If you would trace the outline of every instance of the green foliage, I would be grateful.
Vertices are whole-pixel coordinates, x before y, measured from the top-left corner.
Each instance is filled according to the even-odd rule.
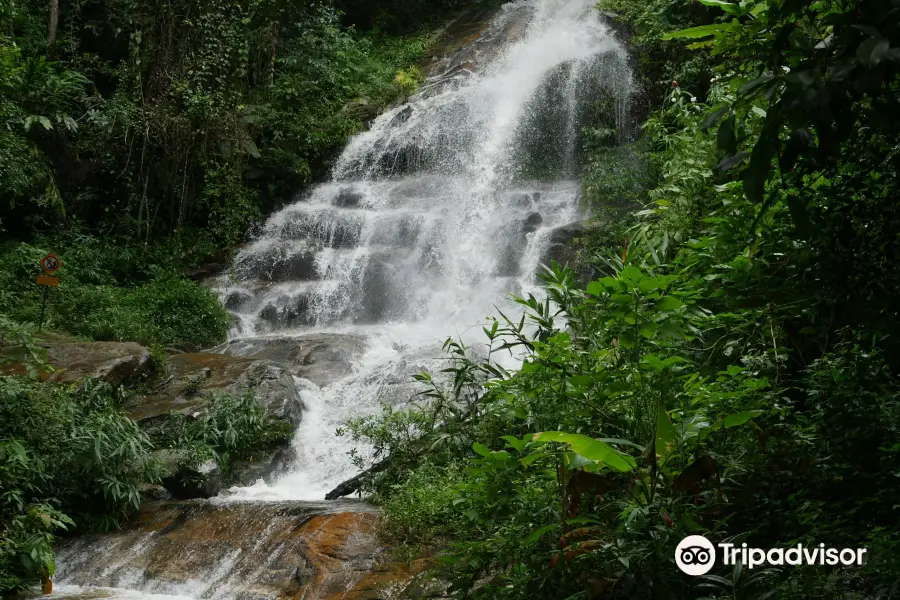
[[[66,386],[19,377],[0,376],[0,541],[0,592],[15,591],[52,574],[55,569],[52,548],[55,534],[79,523],[80,527],[103,530],[116,527],[128,513],[140,505],[139,484],[157,480],[156,466],[149,458],[150,440],[122,411],[126,396],[108,384],[86,381],[76,386]]]
[[[0,311],[16,321],[37,323],[40,315],[43,291],[34,281],[40,271],[39,261],[52,247],[64,262],[59,272],[60,286],[52,291],[45,317],[45,325],[58,330],[92,339],[107,341],[134,341],[147,345],[193,345],[197,347],[210,347],[224,340],[230,321],[227,313],[212,292],[181,276],[172,268],[161,268],[158,263],[147,272],[141,272],[142,266],[131,266],[132,274],[116,270],[126,253],[125,261],[160,260],[145,252],[130,253],[127,248],[101,245],[95,238],[81,237],[75,244],[58,246],[49,240],[40,246],[25,244],[9,244],[0,254]],[[169,264],[178,259],[169,258]]]
[[[332,154],[386,104],[413,90],[419,81],[414,66],[430,37],[420,31],[423,22],[402,14],[415,34],[391,38],[375,30],[365,34],[340,23],[340,15],[331,2],[264,0],[254,2],[178,0],[161,5],[143,0],[62,4],[60,35],[50,48],[46,40],[46,6],[19,2],[5,6],[0,41],[0,172],[0,223],[23,236],[61,222],[65,215],[78,218],[92,232],[114,233],[143,242],[200,229],[219,247],[240,243],[249,225],[322,174]]]
[[[214,459],[225,471],[234,459],[247,458],[255,451],[289,440],[291,435],[291,423],[273,417],[260,404],[251,390],[241,396],[227,393],[211,393],[208,399],[209,404],[204,414],[196,418],[173,412],[164,422],[151,428],[149,434],[156,448],[167,448],[177,452],[180,463],[187,466],[195,466],[209,459]]]

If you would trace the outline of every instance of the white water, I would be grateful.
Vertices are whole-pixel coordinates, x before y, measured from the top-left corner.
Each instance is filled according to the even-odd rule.
[[[240,320],[234,337],[287,336],[327,332],[358,335],[366,340],[367,351],[353,363],[353,373],[324,387],[298,379],[308,409],[294,441],[296,459],[288,471],[273,481],[228,491],[221,500],[321,499],[328,490],[357,472],[346,452],[354,444],[334,432],[347,419],[377,412],[381,402],[404,404],[417,389],[409,381],[415,372],[441,369],[440,345],[450,335],[474,344],[485,342],[480,325],[499,308],[517,314],[508,293],[540,293],[535,278],[553,228],[581,220],[574,160],[579,131],[592,94],[602,90],[612,96],[621,127],[632,80],[624,52],[602,22],[592,0],[521,0],[504,6],[483,37],[483,55],[494,55],[468,77],[449,78],[436,72],[417,97],[376,119],[370,130],[352,139],[336,163],[332,180],[270,218],[261,237],[239,255],[230,276],[220,281],[220,291]],[[530,144],[544,122],[551,122],[552,151],[535,159]],[[552,166],[560,179],[551,183],[530,181],[525,165]],[[520,38],[507,41],[511,24],[527,24]]]

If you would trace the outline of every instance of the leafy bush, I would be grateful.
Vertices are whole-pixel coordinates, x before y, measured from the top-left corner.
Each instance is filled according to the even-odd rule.
[[[180,413],[173,413],[166,420],[150,429],[149,433],[156,447],[177,450],[181,463],[187,466],[194,466],[213,458],[226,472],[234,459],[248,458],[256,451],[290,439],[292,430],[290,423],[272,416],[261,406],[252,390],[240,396],[227,393],[213,393],[208,397],[209,405],[205,413],[196,419]]]
[[[118,285],[112,271],[102,260],[120,249],[103,247],[91,238],[85,238],[80,244],[57,252],[64,264],[58,273],[61,280],[59,288],[53,290],[44,321],[48,327],[91,339],[107,341],[134,341],[147,345],[190,345],[208,347],[224,341],[230,322],[229,316],[211,291],[176,274],[174,269],[157,268],[156,273],[134,276],[135,286]],[[8,246],[6,252],[0,254],[0,278],[4,291],[0,293],[0,311],[17,321],[35,323],[39,320],[43,290],[34,283],[35,276],[41,272],[38,262],[51,246],[40,247],[22,243]]]

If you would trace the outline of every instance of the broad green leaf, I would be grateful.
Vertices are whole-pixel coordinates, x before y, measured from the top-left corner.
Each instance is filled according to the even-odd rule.
[[[658,404],[657,411],[657,421],[655,446],[656,454],[661,457],[665,458],[675,450],[677,446],[677,432],[662,404]]]
[[[591,460],[605,464],[621,472],[627,472],[633,470],[636,464],[633,458],[627,455],[620,453],[607,444],[603,442],[582,434],[574,434],[556,431],[534,433],[532,440],[537,441],[554,441],[569,445],[573,451]]]
[[[672,296],[663,296],[656,304],[656,309],[664,311],[672,311],[681,308],[685,304],[680,300]]]
[[[647,277],[640,280],[637,285],[639,292],[646,294],[652,291],[658,290],[661,286],[661,282],[655,278],[651,278]]]
[[[701,124],[701,130],[706,131],[717,122],[726,114],[730,111],[731,107],[730,104],[722,103],[710,112],[706,116]]]
[[[478,442],[474,442],[472,446],[473,450],[480,455],[487,457],[491,455],[491,451],[485,445]]]
[[[557,523],[544,526],[536,530],[527,536],[523,540],[525,545],[530,545],[536,542],[547,533],[554,530],[559,528],[561,525]]]
[[[645,322],[639,326],[639,334],[646,339],[651,339],[655,334],[657,330],[657,325],[653,322]]]
[[[707,6],[720,8],[727,13],[734,16],[741,16],[747,11],[738,4],[731,3],[720,0],[697,0],[701,3]]]
[[[527,443],[525,440],[521,440],[514,436],[506,435],[508,436],[502,436],[501,439],[505,440],[509,445],[511,447],[518,452],[522,452],[524,450]]]
[[[646,276],[637,267],[630,265],[625,267],[620,274],[620,278],[624,280],[633,284],[636,284],[642,280]]]
[[[890,48],[890,44],[888,40],[884,38],[869,38],[860,45],[857,50],[856,55],[859,61],[865,65],[870,67],[874,67],[887,57]]]
[[[715,35],[729,28],[728,24],[715,24],[699,26],[668,33],[663,35],[661,39],[666,40],[680,38],[697,39]]]
[[[727,416],[724,420],[724,426],[728,428],[740,426],[752,419],[763,414],[764,411],[760,410],[755,410],[753,411],[746,411]]]
[[[593,281],[588,284],[586,289],[587,293],[594,296],[600,296],[606,293],[607,289],[600,281]]]

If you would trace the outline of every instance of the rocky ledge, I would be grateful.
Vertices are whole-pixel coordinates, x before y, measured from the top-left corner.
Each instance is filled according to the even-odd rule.
[[[390,598],[423,598],[423,586],[414,577],[427,566],[423,559],[410,564],[392,559],[392,549],[381,541],[377,533],[380,516],[364,504],[351,502],[321,503],[216,504],[202,501],[153,503],[144,506],[139,516],[123,530],[112,533],[82,536],[63,545],[58,552],[57,584],[132,589],[160,594],[176,594],[200,598],[219,597],[222,591],[235,598],[380,600]]]

